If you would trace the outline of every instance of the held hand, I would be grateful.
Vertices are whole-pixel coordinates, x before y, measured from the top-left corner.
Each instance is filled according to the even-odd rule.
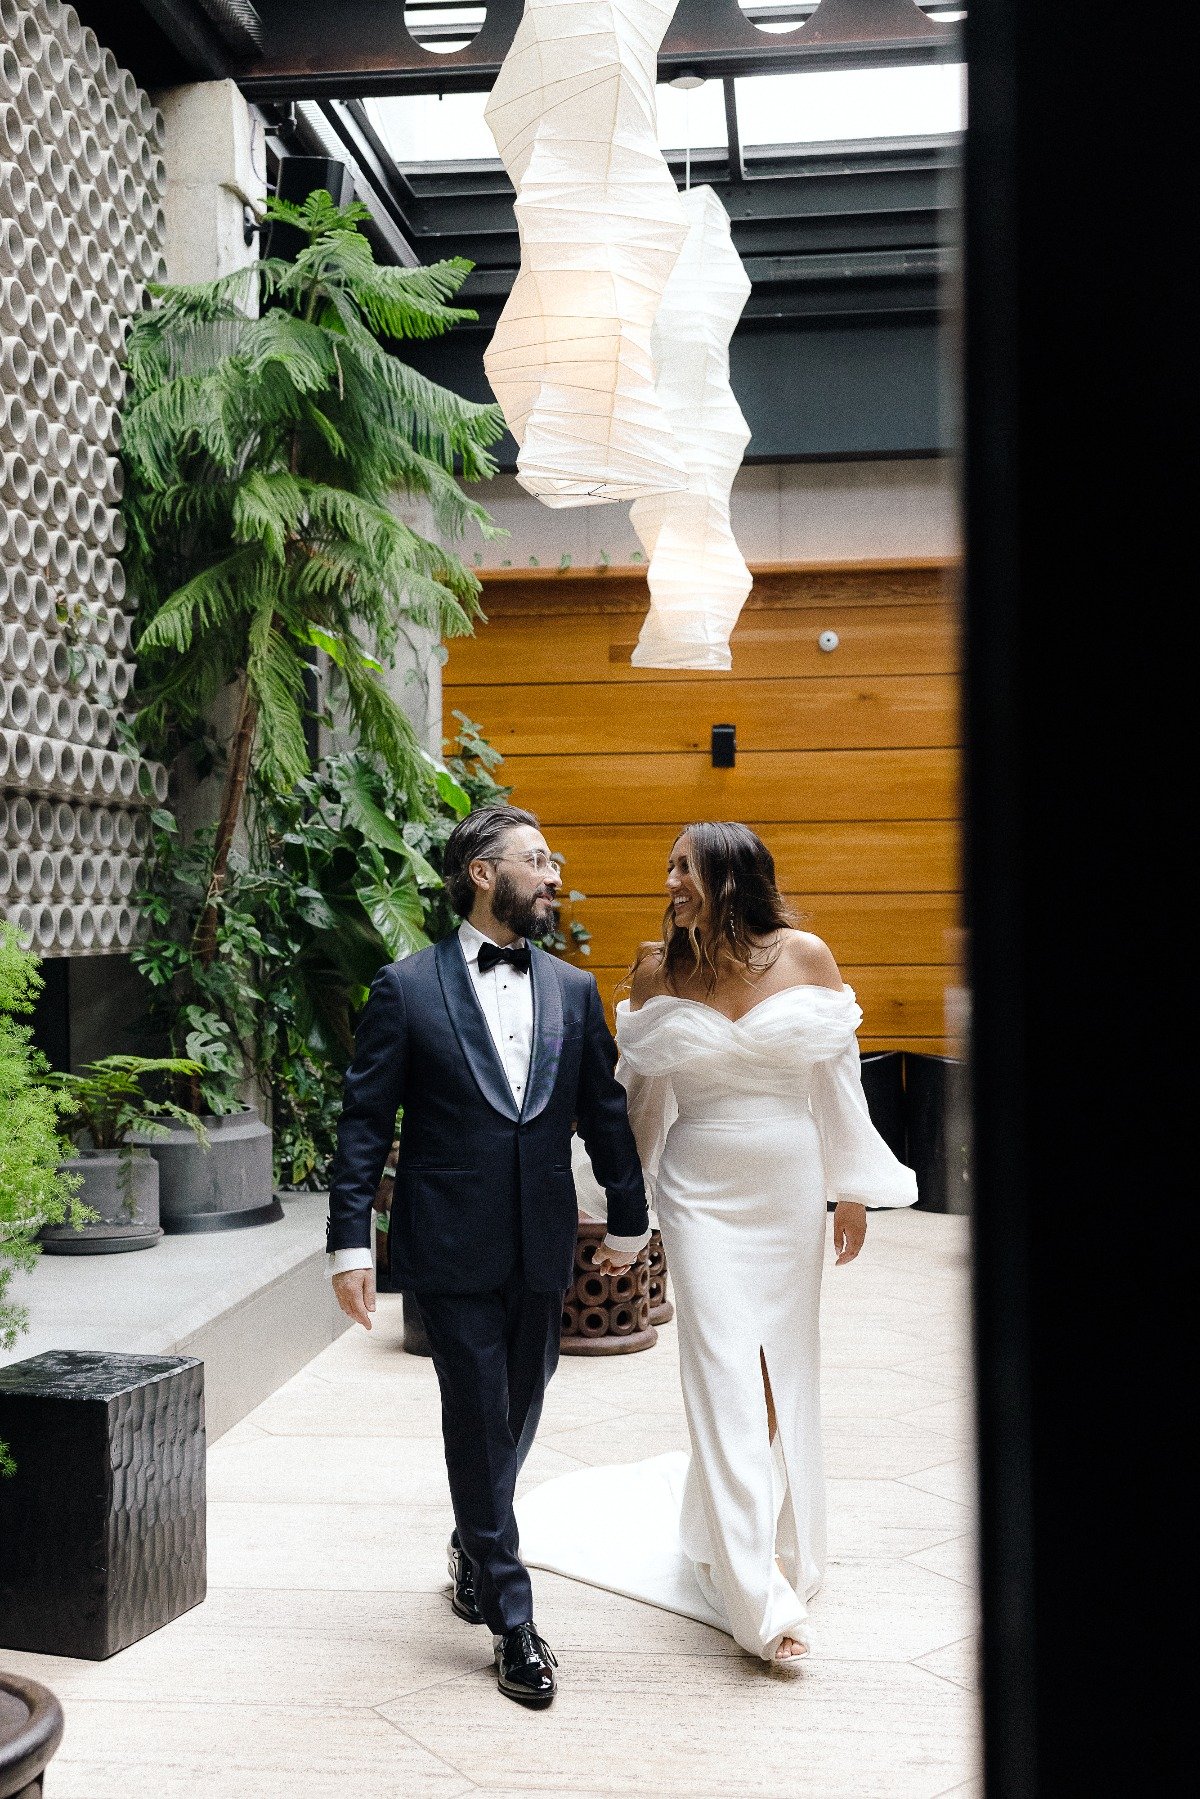
[[[838,1201],[834,1214],[833,1241],[836,1254],[835,1267],[851,1262],[859,1253],[865,1240],[867,1225],[866,1209],[864,1205],[848,1201]]]
[[[596,1250],[593,1266],[599,1274],[617,1274],[632,1268],[637,1256],[626,1251],[619,1251],[601,1243]]]
[[[376,1283],[373,1269],[362,1268],[348,1270],[334,1276],[332,1282],[334,1293],[340,1307],[347,1316],[368,1330],[372,1329],[371,1315],[376,1310]]]

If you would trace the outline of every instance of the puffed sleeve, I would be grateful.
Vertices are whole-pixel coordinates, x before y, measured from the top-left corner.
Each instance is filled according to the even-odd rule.
[[[672,1081],[669,1075],[652,1075],[641,1073],[631,1067],[628,1058],[622,1057],[617,1066],[616,1076],[626,1090],[629,1121],[636,1141],[646,1185],[649,1204],[653,1210],[656,1202],[658,1168],[668,1132],[677,1115],[677,1108]]]
[[[838,1054],[813,1066],[810,1104],[821,1136],[829,1200],[851,1200],[874,1208],[893,1208],[913,1205],[918,1197],[915,1173],[898,1160],[872,1123],[862,1085],[858,1042],[854,1039]]]

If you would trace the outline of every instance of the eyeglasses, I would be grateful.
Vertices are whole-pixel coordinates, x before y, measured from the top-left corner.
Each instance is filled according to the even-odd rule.
[[[514,856],[491,858],[492,862],[521,862],[526,864],[539,874],[548,873],[551,869],[559,873],[559,858],[552,853],[535,851]]]

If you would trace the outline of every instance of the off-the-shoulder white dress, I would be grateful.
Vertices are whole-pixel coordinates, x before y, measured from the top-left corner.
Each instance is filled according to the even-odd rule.
[[[618,1006],[619,1069],[674,1283],[682,1388],[692,1454],[665,1454],[639,1464],[579,1471],[537,1487],[516,1506],[524,1560],[724,1628],[750,1653],[770,1659],[784,1635],[808,1643],[807,1602],[821,1585],[825,1555],[825,1509],[819,1408],[819,1308],[828,1198],[899,1207],[916,1201],[915,1176],[896,1159],[871,1124],[861,1084],[856,1035],[862,1015],[851,991],[802,985],[771,994],[735,1023],[706,1004],[667,995],[650,998],[637,1012]],[[769,1444],[759,1350],[768,1368],[779,1426],[773,1450]]]

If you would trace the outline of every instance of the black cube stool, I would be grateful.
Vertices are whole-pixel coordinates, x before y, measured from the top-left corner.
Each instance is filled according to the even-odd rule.
[[[198,1359],[65,1351],[45,1353],[0,1369],[0,1439],[7,1442],[16,1463],[16,1475],[0,1481],[0,1647],[97,1660],[107,1658],[202,1602],[206,1590],[204,1368]]]

